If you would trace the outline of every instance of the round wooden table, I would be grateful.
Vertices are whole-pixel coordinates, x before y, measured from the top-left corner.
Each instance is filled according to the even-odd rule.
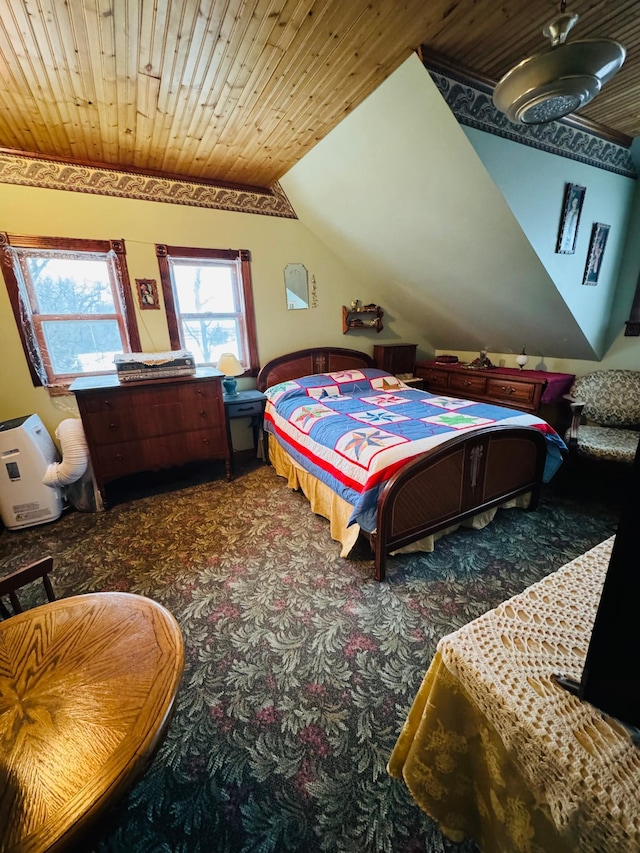
[[[176,620],[163,606],[143,596],[106,592],[64,599],[27,611],[0,623],[0,852],[61,851],[77,841],[103,812],[117,801],[145,771],[168,726],[184,666],[183,638]]]

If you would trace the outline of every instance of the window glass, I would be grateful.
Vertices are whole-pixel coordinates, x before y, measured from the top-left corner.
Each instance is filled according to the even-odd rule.
[[[32,257],[22,251],[28,277],[33,290],[38,313],[47,314],[93,314],[116,313],[108,265],[105,259],[88,260],[50,256]]]
[[[242,364],[244,357],[241,323],[242,319],[241,302],[238,287],[237,265],[235,261],[195,261],[188,263],[178,260],[172,260],[169,265],[176,299],[176,309],[181,321],[181,329],[185,347],[192,352],[197,363],[207,365],[216,364],[222,352],[233,352]]]
[[[250,268],[250,253],[245,250],[221,250],[157,245],[157,252],[172,349],[186,349],[192,352],[197,364],[215,366],[223,352],[230,352],[235,355],[248,373],[257,374],[258,364]]]
[[[119,327],[116,320],[76,321],[45,321],[41,325],[51,364],[53,375],[94,373],[114,371],[114,355],[123,351]]]
[[[178,301],[181,313],[220,312],[237,312],[237,302],[235,296],[235,265],[228,262],[223,265],[219,263],[211,263],[207,265],[173,262],[172,268]]]
[[[242,360],[239,343],[240,338],[238,322],[207,319],[202,318],[198,319],[183,316],[182,323],[184,337],[186,348],[192,352],[197,363],[202,364],[216,364],[223,352],[233,352],[242,364]]]
[[[131,298],[122,241],[79,240],[68,238],[15,238],[17,245],[13,245],[11,235],[4,235],[8,246],[0,258],[0,262],[34,384],[67,385],[77,376],[115,371],[114,358],[116,353],[126,352],[139,347],[138,329],[128,321],[134,311],[127,312],[127,303]]]

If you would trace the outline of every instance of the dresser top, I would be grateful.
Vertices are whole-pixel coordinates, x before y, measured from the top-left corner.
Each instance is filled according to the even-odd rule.
[[[207,367],[199,367],[194,374],[183,376],[177,376],[161,378],[151,378],[138,381],[129,381],[121,382],[116,373],[93,376],[80,377],[74,380],[69,389],[73,393],[86,391],[119,388],[124,388],[144,386],[151,387],[161,384],[180,383],[222,378],[223,374],[215,368]]]
[[[461,362],[449,363],[433,360],[418,362],[424,367],[435,368],[453,371],[459,371],[472,374],[489,375],[501,374],[525,381],[542,382],[549,382],[555,379],[562,379],[572,383],[575,379],[575,375],[571,374],[540,370],[514,368],[494,366],[489,368],[471,368]]]
[[[440,370],[452,373],[462,373],[496,378],[501,376],[509,377],[509,381],[541,385],[543,389],[541,403],[557,402],[564,394],[568,393],[575,379],[575,375],[571,374],[548,371],[529,370],[516,368],[498,367],[474,369],[468,367],[462,363],[445,363],[434,361],[423,361],[417,363],[417,367]]]

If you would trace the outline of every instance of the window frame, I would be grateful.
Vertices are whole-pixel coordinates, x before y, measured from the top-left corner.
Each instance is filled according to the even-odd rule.
[[[84,253],[109,255],[115,275],[115,285],[120,302],[116,307],[117,320],[123,342],[123,351],[139,351],[141,347],[127,266],[124,240],[107,240],[30,236],[0,232],[0,265],[32,381],[35,387],[66,388],[79,376],[102,375],[103,371],[90,371],[53,378],[48,350],[41,329],[41,321],[33,319],[30,289],[23,295],[16,271],[17,266],[22,269],[22,253],[18,254],[13,250],[48,250],[80,254]],[[65,315],[65,319],[81,318],[87,315]]]
[[[218,260],[239,262],[239,273],[238,290],[243,303],[241,312],[244,326],[243,333],[246,345],[246,357],[249,363],[242,363],[245,368],[244,376],[257,376],[259,369],[256,326],[251,271],[251,252],[245,249],[209,249],[178,246],[170,246],[166,244],[156,244],[156,251],[168,325],[171,350],[187,349],[182,332],[181,314],[177,309],[178,302],[174,290],[170,267],[170,260],[199,261]]]

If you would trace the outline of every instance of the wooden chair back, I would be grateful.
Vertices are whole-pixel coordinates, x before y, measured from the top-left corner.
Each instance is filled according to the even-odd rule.
[[[55,594],[49,576],[53,568],[53,557],[49,556],[26,566],[5,577],[0,578],[0,618],[5,619],[24,611],[17,594],[19,589],[41,578],[48,601],[52,602],[56,600]],[[13,613],[9,608],[6,603],[2,600],[3,596],[8,597]]]

